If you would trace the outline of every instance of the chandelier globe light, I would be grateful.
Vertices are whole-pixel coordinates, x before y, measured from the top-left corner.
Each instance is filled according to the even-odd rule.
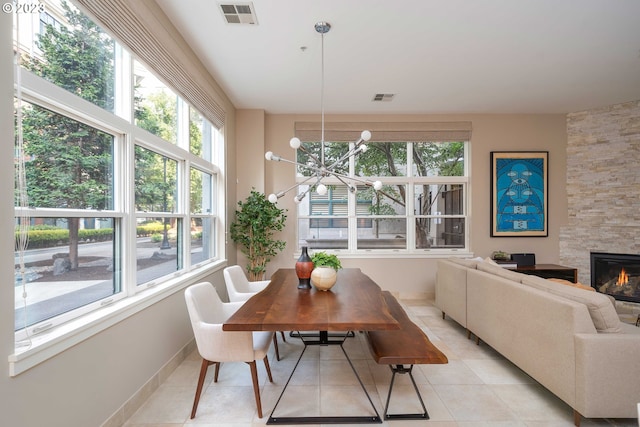
[[[367,130],[362,131],[360,137],[349,151],[332,163],[328,164],[325,160],[325,143],[324,132],[325,128],[324,111],[324,35],[332,28],[329,23],[321,21],[315,24],[315,29],[322,37],[321,50],[322,54],[321,71],[321,136],[320,157],[316,156],[305,149],[298,137],[292,137],[288,145],[295,150],[301,150],[308,155],[312,163],[304,164],[284,158],[270,151],[265,153],[266,161],[286,162],[314,173],[303,181],[295,184],[285,190],[269,194],[268,200],[274,204],[289,191],[315,180],[306,190],[297,193],[293,200],[296,204],[300,203],[312,188],[320,195],[325,196],[329,189],[321,180],[326,177],[333,177],[347,186],[350,192],[355,193],[357,189],[353,182],[359,183],[373,187],[376,192],[382,189],[382,183],[378,181],[371,181],[339,173],[337,169],[351,158],[366,152],[368,148],[365,143],[371,139],[371,132]]]

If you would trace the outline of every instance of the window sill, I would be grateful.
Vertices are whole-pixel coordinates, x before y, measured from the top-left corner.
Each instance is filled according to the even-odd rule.
[[[74,320],[45,331],[40,334],[31,336],[28,346],[16,348],[15,353],[9,356],[10,377],[16,376],[114,325],[131,316],[180,291],[225,266],[225,261],[217,261],[195,271],[187,273],[168,280],[134,296],[126,298]]]
[[[311,251],[321,251],[334,254],[341,258],[348,259],[420,259],[431,258],[435,259],[453,257],[460,257],[464,258],[473,257],[473,253],[462,248],[450,249],[444,249],[440,248],[413,250],[411,251],[403,249],[362,249],[355,251],[350,251],[346,249],[340,249],[318,248]],[[294,254],[296,260],[298,256]]]

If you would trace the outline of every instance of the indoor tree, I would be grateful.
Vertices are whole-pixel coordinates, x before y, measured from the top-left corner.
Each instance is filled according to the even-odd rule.
[[[284,248],[287,242],[275,239],[274,234],[284,229],[286,217],[284,209],[279,209],[276,205],[269,202],[264,194],[252,189],[250,195],[243,201],[238,201],[238,208],[235,212],[235,219],[230,226],[231,239],[239,246],[241,251],[248,259],[247,270],[250,281],[262,280],[266,271],[266,264]]]

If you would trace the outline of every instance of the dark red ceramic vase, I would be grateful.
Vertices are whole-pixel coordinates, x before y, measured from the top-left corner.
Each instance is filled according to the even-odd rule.
[[[295,266],[296,273],[299,280],[298,289],[310,289],[311,287],[310,281],[311,273],[314,267],[313,262],[308,254],[307,246],[302,246],[302,252]]]

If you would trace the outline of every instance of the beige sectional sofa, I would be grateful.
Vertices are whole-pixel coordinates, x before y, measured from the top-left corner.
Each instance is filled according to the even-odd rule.
[[[635,418],[640,395],[640,328],[621,322],[609,297],[603,294],[568,286],[549,280],[504,269],[488,261],[449,258],[438,262],[435,291],[435,303],[442,311],[500,353],[573,408],[577,426],[582,416],[589,418]]]

